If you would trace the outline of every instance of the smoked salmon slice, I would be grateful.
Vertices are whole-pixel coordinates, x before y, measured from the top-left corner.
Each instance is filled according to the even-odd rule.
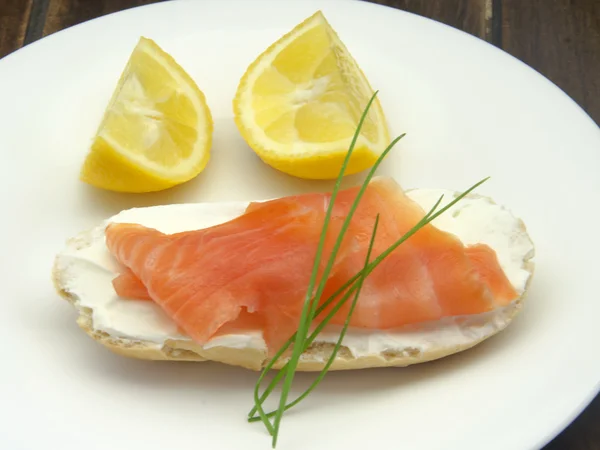
[[[117,294],[129,298],[152,299],[193,339],[202,344],[221,332],[260,326],[271,354],[277,350],[297,329],[330,197],[326,192],[285,197],[270,201],[250,204],[244,214],[230,221],[210,228],[168,235],[137,224],[110,224],[106,229],[106,241],[109,251],[126,269],[112,282]],[[485,245],[465,247],[458,238],[429,224],[422,228],[383,260],[365,280],[350,325],[367,329],[387,329],[437,320],[447,317],[483,313],[508,304],[519,296],[501,269],[494,250]],[[376,216],[380,215],[379,226],[371,257],[378,256],[417,223],[426,214],[419,205],[406,196],[398,184],[390,178],[377,177],[370,182],[346,232],[322,297],[323,302],[362,268]],[[320,268],[321,274],[359,187],[339,191],[334,205]],[[347,310],[342,308],[330,322],[339,325],[346,319]]]
[[[112,282],[114,288],[119,295],[124,298],[140,300],[152,300],[145,285],[142,282],[129,268],[125,268]]]

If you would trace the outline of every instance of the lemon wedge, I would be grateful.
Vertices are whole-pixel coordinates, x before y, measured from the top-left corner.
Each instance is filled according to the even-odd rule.
[[[96,187],[113,191],[142,193],[162,190],[186,182],[198,175],[209,162],[213,128],[212,117],[203,94],[189,75],[165,52],[152,40],[142,37],[133,51],[116,87],[84,163],[80,175],[81,180]]]
[[[236,124],[246,142],[264,162],[285,173],[305,179],[332,179],[337,177],[362,113],[374,93],[364,73],[320,11],[307,19],[264,51],[248,68],[240,81],[233,105]],[[390,141],[386,118],[377,98],[369,111],[345,174],[353,174],[371,167]]]

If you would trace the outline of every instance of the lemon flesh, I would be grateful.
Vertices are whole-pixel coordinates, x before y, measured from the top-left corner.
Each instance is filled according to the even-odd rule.
[[[142,37],[133,51],[110,101],[81,171],[80,180],[103,189],[124,192],[148,192],[162,190],[186,182],[198,175],[208,163],[212,141],[213,123],[204,95],[191,78],[177,63],[152,40]]]
[[[264,162],[281,171],[297,177],[311,179],[332,179],[337,177],[362,113],[374,92],[361,69],[325,18],[319,11],[274,43],[250,65],[240,81],[233,104],[236,124],[246,142]],[[353,174],[371,167],[390,141],[386,120],[380,102],[376,99],[368,113],[345,174]]]

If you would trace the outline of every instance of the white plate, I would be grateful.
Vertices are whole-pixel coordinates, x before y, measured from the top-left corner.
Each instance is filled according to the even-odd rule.
[[[101,18],[46,38],[0,61],[1,243],[2,248],[0,338],[2,345],[0,447],[8,449],[59,448],[64,450],[121,448],[150,450],[176,446],[218,449],[267,449],[271,445],[262,425],[245,423],[256,373],[214,364],[151,363],[117,357],[86,337],[76,326],[72,309],[55,295],[50,280],[51,262],[66,238],[127,207],[172,202],[259,198],[325,188],[325,184],[296,181],[261,164],[243,143],[232,122],[231,100],[240,77],[249,63],[275,39],[321,7],[379,92],[394,134],[408,133],[380,173],[393,174],[405,187],[440,187],[460,190],[489,174],[493,178],[479,190],[507,205],[524,218],[537,245],[537,271],[524,312],[506,331],[471,351],[438,362],[405,369],[373,370],[330,374],[318,391],[284,419],[278,449],[365,448],[527,450],[541,447],[567,424],[598,391],[600,368],[597,345],[600,341],[597,256],[600,250],[597,207],[600,188],[600,130],[580,108],[550,82],[506,54],[481,41],[443,25],[405,13],[360,2],[216,1],[162,3]],[[155,195],[122,195],[98,191],[78,181],[78,172],[95,129],[126,60],[141,34],[153,38],[186,68],[206,94],[216,122],[213,159],[206,171],[188,185]]]

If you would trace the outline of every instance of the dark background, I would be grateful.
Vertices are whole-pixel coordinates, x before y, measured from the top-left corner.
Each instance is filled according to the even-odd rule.
[[[448,24],[478,37],[502,49],[536,69],[556,84],[578,103],[596,122],[600,124],[600,0],[365,0],[412,12]],[[109,13],[162,0],[0,0],[0,58],[38,39],[70,26]],[[543,450],[600,450],[600,395],[582,414],[577,420]]]

